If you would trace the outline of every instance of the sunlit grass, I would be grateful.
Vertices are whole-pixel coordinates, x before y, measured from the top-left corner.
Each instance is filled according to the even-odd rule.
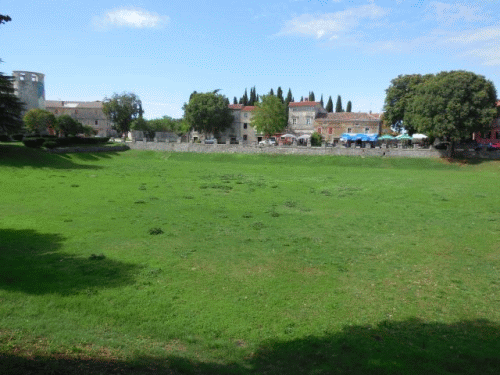
[[[81,356],[115,358],[123,361],[168,360],[167,367],[190,373],[280,373],[299,373],[302,365],[311,373],[330,373],[337,362],[338,372],[387,373],[417,369],[415,373],[459,370],[465,373],[500,371],[499,338],[499,257],[500,206],[496,203],[500,163],[491,161],[472,165],[438,160],[255,155],[209,155],[130,151],[120,153],[51,155],[17,146],[0,145],[0,353],[18,358],[23,353],[63,353],[70,358]],[[452,344],[434,337],[415,350],[415,343],[429,330],[443,333]],[[399,340],[403,359],[390,357],[397,346],[389,340]],[[449,345],[462,348],[455,363]],[[472,338],[464,341],[462,328],[467,326]],[[484,342],[483,358],[478,359],[477,347]],[[404,360],[405,355],[416,360],[416,364]]]

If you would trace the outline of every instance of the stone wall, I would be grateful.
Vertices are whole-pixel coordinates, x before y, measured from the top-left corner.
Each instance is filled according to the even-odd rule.
[[[315,147],[293,146],[266,146],[235,144],[217,144],[211,145],[196,143],[151,142],[138,141],[136,142],[127,143],[131,149],[144,150],[179,152],[214,153],[234,153],[257,154],[261,153],[276,154],[318,155],[334,155],[388,157],[407,157],[438,158],[444,156],[445,151],[433,149],[393,148],[347,148],[342,146],[332,147]]]

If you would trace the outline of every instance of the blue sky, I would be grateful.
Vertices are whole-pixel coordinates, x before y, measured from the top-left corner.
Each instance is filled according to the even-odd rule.
[[[335,102],[337,95],[341,95],[344,108],[348,100],[352,101],[353,111],[382,111],[386,88],[398,74],[429,73],[454,70],[467,70],[486,76],[500,91],[500,6],[498,0],[353,0],[209,1],[115,1],[39,0],[35,1],[1,0],[0,14],[9,15],[13,21],[0,26],[0,71],[10,74],[14,69],[45,73],[46,100],[100,100],[117,92],[132,91],[141,98],[147,119],[164,116],[182,117],[182,107],[192,91],[204,92],[218,89],[232,101],[234,96],[241,97],[245,89],[255,86],[258,94],[265,94],[279,86],[286,93],[290,87],[296,101],[314,91],[317,101],[323,93],[325,104],[330,94]]]

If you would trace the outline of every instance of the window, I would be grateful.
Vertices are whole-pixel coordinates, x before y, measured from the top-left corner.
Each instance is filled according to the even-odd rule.
[[[370,128],[369,127],[365,127],[365,134],[368,134],[370,130]]]
[[[22,81],[26,80],[25,79],[25,73],[20,73],[19,79]]]
[[[295,118],[292,119],[292,124],[295,125],[297,124],[297,119]]]
[[[333,128],[332,127],[328,127],[328,134],[333,134]]]
[[[243,135],[243,141],[247,141],[247,135],[245,135],[247,134]]]
[[[490,139],[491,137],[491,133],[493,132],[490,131],[486,133],[484,139]]]
[[[307,125],[311,124],[311,118],[309,117],[306,118],[306,123]]]
[[[31,79],[33,82],[37,82],[38,81],[38,77],[36,75],[32,74],[31,77]]]
[[[318,133],[321,134],[322,134],[322,127],[318,127],[317,130]]]
[[[347,128],[347,133],[351,133],[352,132],[352,128]]]
[[[244,113],[244,117],[247,118],[248,117],[248,113]]]
[[[98,125],[98,120],[95,120],[95,125]]]
[[[244,123],[243,125],[243,129],[247,129],[247,123]]]

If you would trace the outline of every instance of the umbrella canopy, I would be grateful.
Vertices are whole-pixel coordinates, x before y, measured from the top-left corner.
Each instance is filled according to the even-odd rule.
[[[298,138],[294,135],[290,134],[285,134],[280,136],[282,137],[280,138]]]
[[[412,137],[405,133],[406,134],[402,134],[396,137],[396,139],[401,140],[411,140],[412,138]]]
[[[420,140],[428,138],[426,135],[422,134],[413,134],[412,137],[413,139]]]
[[[392,140],[396,139],[396,138],[388,134],[385,134],[377,138],[380,140]]]
[[[310,135],[308,134],[304,134],[300,136],[296,139],[302,140],[305,140],[310,138]]]

